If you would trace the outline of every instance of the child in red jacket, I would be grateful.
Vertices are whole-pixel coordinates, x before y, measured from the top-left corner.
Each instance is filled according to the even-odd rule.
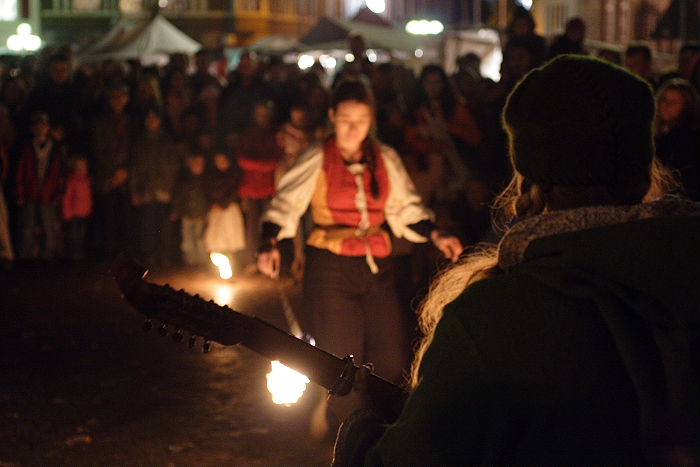
[[[66,181],[65,191],[62,202],[62,212],[65,228],[66,254],[69,258],[76,261],[84,259],[85,253],[85,241],[88,219],[92,212],[92,193],[91,182],[88,172],[88,164],[85,156],[77,155],[71,157],[69,161],[70,173]]]
[[[31,138],[22,146],[17,173],[17,200],[19,207],[19,219],[21,232],[18,251],[20,259],[35,258],[39,253],[43,259],[53,259],[58,251],[58,244],[60,223],[59,216],[59,206],[62,189],[62,180],[61,167],[64,150],[64,146],[52,138],[48,115],[42,111],[31,115]],[[41,233],[41,242],[37,241],[37,233]]]

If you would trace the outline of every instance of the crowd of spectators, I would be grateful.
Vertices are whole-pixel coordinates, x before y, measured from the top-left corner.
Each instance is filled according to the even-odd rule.
[[[501,123],[501,111],[510,90],[530,70],[559,53],[589,53],[584,44],[585,22],[572,18],[564,34],[548,41],[535,33],[534,21],[526,14],[515,18],[506,32],[500,82],[482,77],[478,55],[470,54],[458,58],[458,71],[450,77],[441,65],[426,65],[418,76],[399,62],[369,63],[361,43],[352,45],[356,60],[343,64],[337,77],[328,77],[320,65],[304,71],[279,59],[243,53],[236,68],[226,76],[214,73],[210,55],[202,51],[191,58],[174,54],[166,67],[145,67],[136,62],[107,61],[94,65],[80,64],[69,49],[48,48],[15,64],[3,64],[0,92],[0,177],[4,198],[0,197],[0,259],[6,267],[15,259],[54,258],[108,260],[125,250],[153,268],[177,264],[204,265],[211,250],[230,255],[238,267],[251,267],[259,243],[258,219],[275,192],[276,180],[306,147],[328,136],[329,84],[348,75],[361,75],[373,89],[376,102],[376,133],[379,139],[396,148],[423,199],[436,213],[438,226],[456,232],[466,245],[498,238],[491,225],[489,204],[511,176],[506,139]],[[629,68],[659,89],[661,115],[657,129],[659,157],[680,172],[688,196],[698,199],[698,44],[687,44],[681,52],[677,71],[661,76],[653,75],[652,56],[647,46],[632,44],[624,56],[603,50],[599,55]],[[394,255],[405,261],[409,284],[424,280],[429,254],[424,248],[397,242]]]

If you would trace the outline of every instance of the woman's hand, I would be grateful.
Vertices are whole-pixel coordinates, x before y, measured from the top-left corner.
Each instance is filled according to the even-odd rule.
[[[436,247],[442,252],[445,257],[453,262],[458,260],[464,249],[459,238],[442,230],[436,229],[431,234],[431,240]]]
[[[275,246],[271,246],[262,251],[259,252],[257,258],[257,266],[259,271],[269,277],[274,279],[278,277],[280,271],[281,257],[279,249]]]
[[[328,405],[342,423],[353,413],[361,409],[372,409],[373,405],[372,401],[367,391],[367,383],[369,376],[372,372],[372,368],[371,364],[365,364],[356,371],[354,380],[351,391],[346,395],[342,396],[330,394],[328,398]]]

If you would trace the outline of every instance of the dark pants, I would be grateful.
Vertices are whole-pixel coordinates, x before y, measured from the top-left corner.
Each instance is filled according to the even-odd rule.
[[[59,222],[58,207],[52,204],[32,203],[28,203],[20,207],[20,226],[21,234],[18,251],[19,257],[23,259],[34,258],[38,252],[43,259],[51,259],[55,257],[58,251],[58,246],[60,230]]]
[[[175,240],[176,236],[175,229],[175,223],[170,220],[171,207],[170,203],[159,203],[146,203],[140,206],[140,235],[139,235],[141,254],[141,259],[149,266],[153,266],[157,267],[168,266],[177,263],[176,258]]]
[[[349,257],[337,255],[325,250],[306,247],[306,269],[304,277],[304,310],[313,313],[314,323],[313,331],[317,346],[338,356],[354,355],[356,363],[373,362],[377,374],[395,383],[402,383],[404,374],[409,370],[411,358],[410,340],[405,316],[399,305],[395,288],[392,258],[376,259],[381,272],[372,275],[364,257]]]
[[[98,257],[111,261],[119,252],[130,250],[128,243],[128,238],[131,233],[132,210],[128,192],[124,189],[118,189],[106,194],[95,195],[95,213],[93,217],[91,238]]]
[[[87,228],[87,218],[81,218],[75,217],[65,223],[65,233],[66,253],[68,257],[73,260],[83,260],[85,257],[85,239]]]

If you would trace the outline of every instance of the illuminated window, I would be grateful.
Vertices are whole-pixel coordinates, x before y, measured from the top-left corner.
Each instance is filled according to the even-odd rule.
[[[261,3],[260,0],[238,0],[236,3],[237,8],[241,10],[248,11],[260,11],[261,7]]]
[[[80,11],[99,11],[101,8],[101,0],[72,0],[72,9]]]
[[[270,0],[270,11],[274,13],[294,15],[298,12],[296,10],[297,6],[296,2],[286,0]]]
[[[119,0],[119,8],[122,12],[127,13],[137,13],[142,11],[142,0]]]
[[[0,20],[9,21],[13,21],[17,19],[17,0],[0,0]]]

